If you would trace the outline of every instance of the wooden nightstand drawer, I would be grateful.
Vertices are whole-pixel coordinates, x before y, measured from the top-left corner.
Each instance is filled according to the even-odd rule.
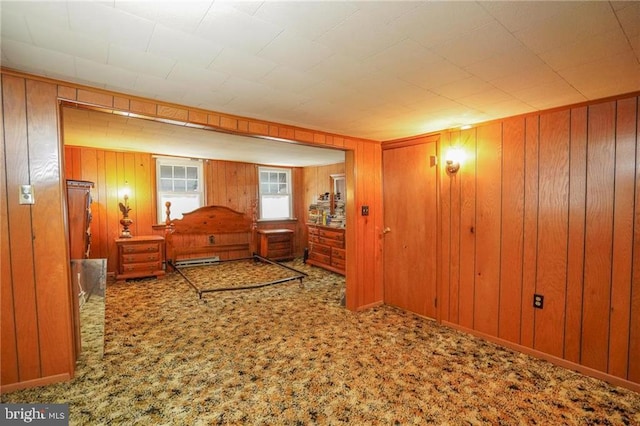
[[[128,244],[124,243],[122,248],[124,253],[147,253],[151,252],[151,253],[159,251],[159,244],[155,243],[151,244]]]
[[[156,249],[156,252],[142,253],[138,253],[128,254],[130,253],[123,254],[122,259],[124,263],[134,263],[151,262],[155,261],[156,262],[160,260],[160,253]]]
[[[154,275],[153,272],[159,269],[160,266],[158,262],[151,262],[149,263],[138,263],[126,264],[122,265],[121,270],[122,274],[133,273],[138,273],[142,272],[146,273],[150,273],[150,275]]]

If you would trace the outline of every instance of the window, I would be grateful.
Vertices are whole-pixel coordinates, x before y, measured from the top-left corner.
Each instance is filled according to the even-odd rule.
[[[259,168],[260,219],[290,219],[292,215],[291,169],[260,167]]]
[[[158,223],[164,223],[166,218],[166,208],[165,204],[167,201],[171,202],[171,219],[180,219],[184,213],[192,211],[204,205],[203,176],[203,168],[202,161],[198,160],[163,157],[157,157],[156,162],[157,195],[157,211]]]

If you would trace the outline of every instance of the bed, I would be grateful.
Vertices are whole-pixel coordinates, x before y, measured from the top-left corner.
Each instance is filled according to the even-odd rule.
[[[307,274],[294,268],[255,254],[256,222],[254,218],[224,206],[205,206],[183,215],[182,219],[170,219],[170,204],[167,204],[167,216],[165,233],[167,266],[180,274],[197,293],[201,299],[205,293],[254,289],[296,280],[303,286],[303,279]]]

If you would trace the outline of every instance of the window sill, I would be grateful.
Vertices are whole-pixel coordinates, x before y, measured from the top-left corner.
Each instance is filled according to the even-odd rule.
[[[285,219],[258,219],[257,222],[259,223],[263,223],[282,222],[289,222],[293,223],[298,221],[298,219],[296,218],[287,218]]]

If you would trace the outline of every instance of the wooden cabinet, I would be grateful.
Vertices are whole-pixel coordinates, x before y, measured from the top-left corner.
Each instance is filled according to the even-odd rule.
[[[257,231],[259,239],[258,246],[259,254],[260,256],[274,260],[289,260],[294,257],[293,250],[293,243],[294,231],[289,229],[266,229]]]
[[[118,280],[124,280],[132,278],[137,278],[153,276],[160,277],[166,273],[163,269],[164,253],[164,238],[160,236],[140,236],[129,238],[119,238],[115,240],[116,242],[118,254],[118,268],[116,278]]]
[[[308,233],[309,237],[308,246],[308,258],[306,263],[317,266],[344,275],[346,263],[345,238],[345,230],[342,228],[335,228],[317,225],[308,225]]]

